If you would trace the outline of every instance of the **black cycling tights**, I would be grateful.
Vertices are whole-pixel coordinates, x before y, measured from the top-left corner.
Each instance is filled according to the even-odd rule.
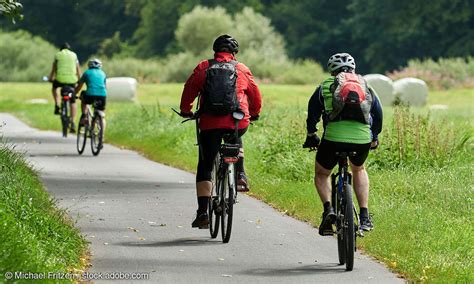
[[[204,130],[200,132],[200,137],[199,160],[197,169],[196,182],[205,181],[211,181],[211,176],[213,164],[215,158],[218,152],[223,138],[225,134],[231,134],[229,140],[224,142],[234,144],[239,144],[241,149],[243,146],[241,136],[247,131],[247,127],[243,129],[239,129],[238,133],[239,137],[238,136],[237,140],[233,134],[235,130],[227,129],[220,129]],[[237,172],[243,172],[244,170],[243,159],[241,158],[236,164],[236,168]]]

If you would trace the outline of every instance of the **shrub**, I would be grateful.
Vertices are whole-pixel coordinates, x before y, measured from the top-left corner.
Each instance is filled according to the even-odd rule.
[[[394,80],[406,77],[415,77],[424,80],[431,88],[438,89],[447,89],[455,87],[474,87],[474,57],[469,57],[465,58],[448,58],[444,59],[442,58],[437,61],[430,59],[422,61],[420,60],[411,60],[408,62],[408,66],[398,71],[396,71],[386,75]]]
[[[160,81],[160,75],[164,72],[163,69],[164,68],[163,63],[158,60],[151,59],[147,60],[138,59],[134,58],[103,58],[103,68],[106,73],[108,77],[118,77],[122,76],[129,77],[133,77],[141,82],[145,82],[154,83]],[[82,67],[87,69],[87,66]]]
[[[282,73],[278,76],[275,81],[279,83],[288,84],[318,84],[330,75],[325,73],[322,67],[317,63],[309,59],[304,60],[291,62],[290,66]]]
[[[58,50],[51,44],[37,36],[33,36],[29,33],[24,31],[18,31],[14,32],[0,32],[0,81],[40,81],[42,76],[49,74],[54,58],[55,53]]]

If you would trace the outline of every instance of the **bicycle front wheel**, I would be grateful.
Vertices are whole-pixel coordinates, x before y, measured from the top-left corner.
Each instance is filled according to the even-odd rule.
[[[84,151],[86,144],[87,137],[88,127],[87,125],[83,125],[79,124],[77,131],[77,150],[79,154],[82,154]]]
[[[99,154],[102,148],[103,136],[103,121],[101,116],[99,115],[94,115],[92,122],[91,131],[91,147],[93,155],[96,156]]]
[[[230,239],[232,227],[233,212],[234,198],[235,185],[231,185],[229,177],[230,174],[234,174],[232,170],[228,169],[224,176],[224,177],[221,181],[220,193],[222,208],[221,223],[221,227],[222,239],[224,243],[228,243]]]
[[[219,178],[218,174],[219,164],[220,158],[218,154],[214,162],[213,167],[212,176],[211,174],[212,180],[212,188],[211,197],[209,200],[208,212],[209,218],[209,227],[211,238],[216,238],[218,234],[219,229],[220,219],[222,208],[220,200],[219,192],[220,194],[220,188],[218,182]]]
[[[345,251],[346,269],[348,271],[352,271],[354,263],[355,241],[355,233],[354,212],[352,196],[352,187],[349,185],[345,185],[344,190],[344,200],[343,204],[344,208],[344,216],[343,235],[345,247]]]

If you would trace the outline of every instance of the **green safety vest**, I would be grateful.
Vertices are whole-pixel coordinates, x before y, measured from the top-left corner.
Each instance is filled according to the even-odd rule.
[[[75,84],[78,80],[76,70],[76,65],[78,61],[77,56],[75,53],[67,49],[64,49],[56,53],[55,57],[56,65],[56,79],[59,83],[68,84]]]

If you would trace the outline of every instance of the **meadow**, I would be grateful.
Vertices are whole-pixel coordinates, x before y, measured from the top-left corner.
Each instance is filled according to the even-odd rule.
[[[473,132],[472,107],[474,100],[473,89],[453,89],[430,92],[428,106],[423,108],[392,107],[384,106],[384,128],[380,138],[381,146],[370,154],[367,166],[371,182],[370,199],[370,211],[374,217],[375,230],[359,241],[359,245],[366,253],[385,263],[394,271],[412,281],[447,282],[474,282],[473,252],[474,230],[472,219],[472,201]],[[252,124],[244,138],[246,165],[251,187],[251,195],[263,200],[282,212],[318,226],[322,207],[313,185],[314,155],[301,147],[305,137],[306,104],[316,86],[308,85],[263,85],[262,89],[264,104],[260,121]],[[153,160],[194,172],[197,160],[197,150],[193,123],[181,124],[181,119],[171,111],[171,107],[178,108],[183,84],[144,84],[139,86],[137,103],[109,102],[107,109],[107,121],[106,142],[138,151]],[[11,112],[36,128],[60,130],[59,117],[54,116],[49,84],[33,83],[0,83],[0,111]],[[47,99],[47,104],[30,103],[30,99]],[[448,109],[429,109],[436,104],[446,105]]]

